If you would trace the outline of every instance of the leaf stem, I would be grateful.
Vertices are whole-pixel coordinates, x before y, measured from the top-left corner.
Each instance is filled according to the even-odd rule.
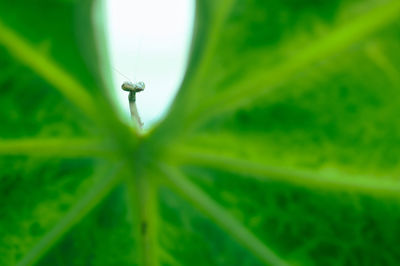
[[[263,243],[251,232],[243,225],[238,221],[226,210],[206,194],[194,184],[192,183],[176,169],[161,163],[159,167],[166,176],[169,184],[173,189],[188,200],[195,206],[210,218],[218,225],[243,245],[263,262],[268,265],[272,265],[276,266],[281,265],[289,265],[279,257],[268,247]]]
[[[133,209],[132,213],[133,217],[132,221],[138,219],[138,223],[133,223],[136,227],[136,235],[139,240],[140,252],[139,250],[140,261],[140,265],[147,266],[153,266],[158,265],[157,246],[156,244],[157,234],[156,230],[157,226],[156,222],[157,208],[157,187],[154,183],[152,178],[147,178],[139,173],[138,175],[132,178],[127,178],[126,182],[128,189],[130,201],[130,205]]]

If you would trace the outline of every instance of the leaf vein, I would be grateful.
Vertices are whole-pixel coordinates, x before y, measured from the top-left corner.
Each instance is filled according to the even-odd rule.
[[[53,86],[62,94],[79,108],[90,118],[96,120],[96,109],[95,104],[89,93],[87,91],[82,84],[81,84],[65,70],[49,57],[41,53],[26,40],[11,29],[9,28],[0,20],[0,42],[9,52],[14,58],[30,68],[50,84]]]
[[[178,170],[164,164],[160,164],[160,168],[167,178],[170,184],[177,192],[183,196],[213,220],[218,225],[234,238],[237,240],[262,261],[269,265],[289,265],[278,256],[268,247],[263,243],[251,232],[228,212],[228,211],[221,206],[206,194],[202,190],[192,183]]]
[[[236,109],[249,104],[269,93],[286,82],[298,72],[306,68],[307,66],[338,53],[365,37],[394,22],[399,15],[400,11],[400,1],[395,0],[387,4],[376,8],[351,21],[350,23],[335,30],[327,36],[321,39],[315,41],[303,49],[299,49],[299,53],[285,61],[275,67],[268,69],[260,69],[257,73],[253,73],[251,79],[246,78],[245,81],[237,83],[229,90],[222,92],[198,107],[188,119],[190,121],[198,121],[190,127],[198,125],[216,115]]]

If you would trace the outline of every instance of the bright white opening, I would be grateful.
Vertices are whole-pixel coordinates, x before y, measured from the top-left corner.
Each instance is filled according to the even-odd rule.
[[[147,128],[162,117],[171,103],[182,80],[186,65],[192,30],[194,11],[194,0],[171,0],[167,1],[155,0],[107,0],[106,9],[107,10],[109,43],[112,67],[125,75],[133,82],[144,81],[146,85],[145,91],[137,94],[137,104],[140,116]],[[127,79],[113,69],[113,83],[120,103],[126,116],[129,117],[128,93],[121,90],[121,84]]]

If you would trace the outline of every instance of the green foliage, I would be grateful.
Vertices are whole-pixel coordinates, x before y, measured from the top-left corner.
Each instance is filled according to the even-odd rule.
[[[92,1],[18,1],[0,2],[0,181],[0,265],[342,265],[397,265],[399,260],[400,185],[397,178],[399,172],[400,128],[397,122],[400,112],[400,2],[396,0],[362,0],[308,1],[298,0],[198,1],[191,56],[183,84],[166,118],[146,135],[141,135],[120,121],[113,107],[108,82],[111,76],[100,29],[94,27],[91,19]]]

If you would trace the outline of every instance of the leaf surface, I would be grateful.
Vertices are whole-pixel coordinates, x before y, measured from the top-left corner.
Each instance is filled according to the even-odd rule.
[[[400,114],[400,42],[400,4],[397,0],[273,1],[198,1],[190,60],[182,86],[166,118],[149,133],[142,135],[120,121],[112,105],[108,85],[111,76],[105,53],[106,47],[98,27],[105,20],[92,21],[91,13],[97,2],[87,1],[18,1],[0,3],[0,116],[2,123],[0,131],[0,198],[0,265],[358,265],[396,265],[400,258],[398,225],[400,216],[398,173],[399,169],[400,129],[396,121]]]

